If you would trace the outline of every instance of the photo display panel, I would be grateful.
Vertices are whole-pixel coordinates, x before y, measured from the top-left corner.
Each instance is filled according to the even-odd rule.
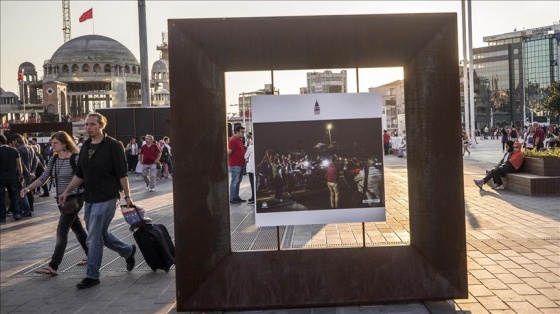
[[[260,226],[272,226],[358,222],[385,221],[385,193],[384,185],[381,95],[376,93],[359,93],[355,94],[317,94],[251,97],[255,162],[255,223]]]

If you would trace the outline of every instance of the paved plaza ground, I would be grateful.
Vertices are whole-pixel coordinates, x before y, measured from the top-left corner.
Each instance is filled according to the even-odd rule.
[[[272,313],[489,313],[560,313],[560,199],[556,197],[530,197],[506,190],[495,191],[487,187],[482,191],[473,184],[473,179],[483,177],[485,170],[492,167],[502,157],[501,144],[496,140],[481,140],[471,151],[471,156],[464,156],[465,212],[469,285],[469,299],[444,302],[419,302],[307,309],[276,310],[262,311]],[[36,198],[36,216],[17,221],[8,216],[8,222],[0,224],[0,313],[7,313],[171,313],[175,312],[175,267],[168,274],[162,271],[152,272],[145,264],[141,255],[137,253],[137,267],[131,272],[126,272],[124,260],[111,251],[105,250],[101,274],[101,284],[90,289],[78,290],[74,287],[84,276],[86,267],[75,264],[84,257],[73,234],[69,235],[67,253],[56,277],[45,277],[34,274],[35,270],[45,265],[53,252],[58,215],[53,198]],[[406,158],[386,156],[386,170],[387,222],[365,224],[366,246],[406,245],[410,244]],[[363,245],[362,223],[337,224],[281,227],[281,249],[323,249]],[[244,204],[231,206],[232,250],[237,251],[277,249],[276,227],[255,227],[252,207]],[[132,197],[136,204],[143,206],[154,221],[166,225],[174,238],[172,180],[158,181],[155,192],[146,192],[144,183],[131,176]],[[109,229],[126,243],[134,243],[133,237],[121,215],[118,211]],[[241,190],[244,200],[250,197],[248,178],[244,177]]]

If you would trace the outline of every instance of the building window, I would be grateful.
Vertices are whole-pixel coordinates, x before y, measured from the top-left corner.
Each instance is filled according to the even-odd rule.
[[[93,72],[96,73],[97,73],[101,72],[101,68],[99,64],[95,64],[93,67]]]
[[[78,73],[79,69],[79,66],[77,64],[73,64],[72,67],[72,73]]]
[[[82,72],[89,72],[89,66],[88,64],[84,64],[82,67]]]
[[[69,68],[68,65],[63,65],[62,69],[62,73],[67,73],[69,72]]]
[[[107,73],[111,73],[111,66],[108,64],[107,63],[104,67],[104,72]]]

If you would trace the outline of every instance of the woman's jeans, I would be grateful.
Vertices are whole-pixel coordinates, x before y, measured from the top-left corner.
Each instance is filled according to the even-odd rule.
[[[54,252],[51,258],[51,262],[49,264],[50,267],[57,270],[62,261],[67,245],[69,230],[71,229],[75,234],[77,239],[87,255],[88,254],[87,239],[87,234],[85,230],[82,225],[81,221],[77,213],[72,215],[66,215],[62,213],[60,215],[59,222],[57,228],[57,236],[55,248]]]
[[[87,244],[88,250],[88,262],[86,274],[86,278],[99,279],[103,255],[103,245],[116,252],[123,258],[128,258],[132,253],[132,246],[123,242],[114,235],[108,232],[109,225],[114,217],[118,203],[118,199],[112,199],[108,201],[96,203],[85,203],[85,210],[84,217],[88,232]]]

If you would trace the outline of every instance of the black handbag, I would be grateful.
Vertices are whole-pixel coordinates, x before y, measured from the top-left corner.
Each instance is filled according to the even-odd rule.
[[[68,195],[65,202],[66,203],[60,204],[58,206],[61,212],[65,215],[73,215],[79,212],[82,206],[79,204],[78,199],[78,195]]]

